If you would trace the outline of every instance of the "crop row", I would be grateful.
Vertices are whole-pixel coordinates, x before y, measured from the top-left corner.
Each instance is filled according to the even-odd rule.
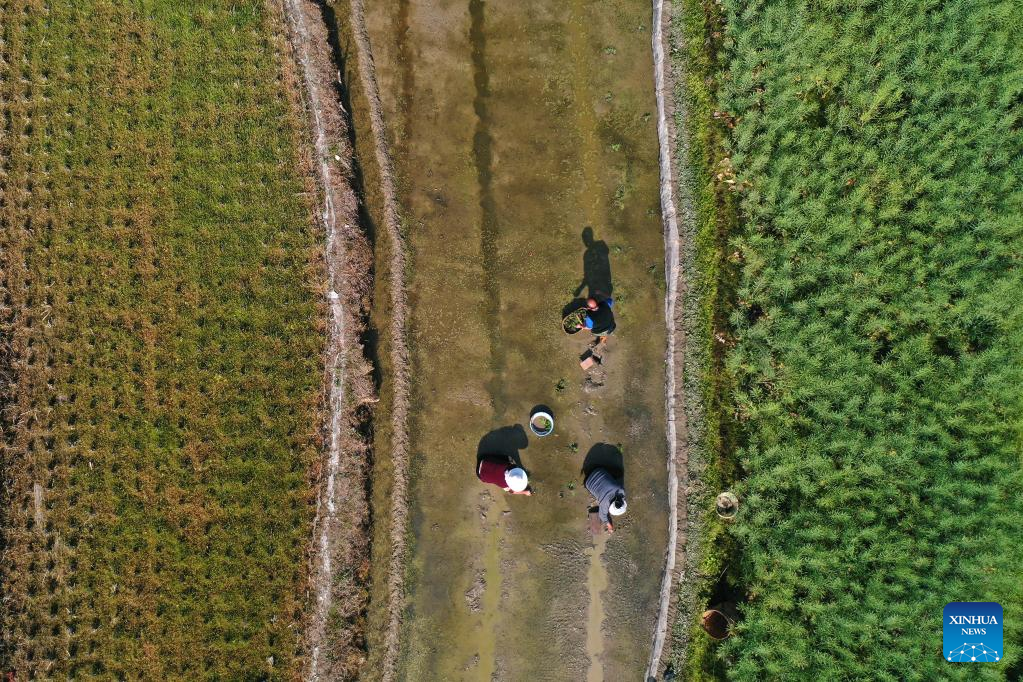
[[[314,297],[316,237],[297,164],[295,127],[262,3],[146,3],[144,7],[109,3],[11,0],[0,8],[0,84],[4,131],[1,137],[2,371],[11,381],[2,397],[4,496],[0,668],[25,676],[290,677],[295,671],[312,498],[307,478],[318,447],[322,333]]]

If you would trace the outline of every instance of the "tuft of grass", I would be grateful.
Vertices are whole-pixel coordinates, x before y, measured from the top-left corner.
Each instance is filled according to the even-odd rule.
[[[712,0],[700,3],[674,1],[671,12],[680,19],[672,23],[670,51],[673,75],[683,84],[676,92],[676,127],[681,143],[676,152],[676,165],[680,170],[679,182],[688,184],[695,221],[681,221],[680,230],[684,233],[682,255],[691,284],[684,300],[687,341],[685,404],[690,435],[689,455],[690,491],[687,495],[692,528],[687,546],[687,564],[694,579],[679,590],[679,619],[673,627],[672,668],[687,680],[719,679],[725,675],[724,663],[717,655],[716,646],[699,627],[698,617],[704,606],[719,600],[719,593],[733,593],[740,581],[736,543],[727,526],[713,513],[716,492],[732,486],[736,477],[733,383],[725,363],[725,348],[714,340],[729,329],[729,313],[734,298],[736,267],[729,260],[729,241],[736,229],[738,217],[736,196],[725,184],[714,182],[714,170],[726,156],[729,130],[717,112],[716,93],[720,75],[719,54],[723,46],[723,18],[720,5]]]
[[[5,3],[0,10],[0,101],[7,130],[0,137],[4,202],[0,206],[3,306],[2,324],[4,516],[0,584],[0,668],[29,677],[188,679],[280,679],[296,677],[312,496],[308,477],[317,449],[323,318],[317,307],[317,244],[294,147],[296,127],[283,88],[265,6],[261,2],[196,3],[156,0],[140,8],[109,2]]]

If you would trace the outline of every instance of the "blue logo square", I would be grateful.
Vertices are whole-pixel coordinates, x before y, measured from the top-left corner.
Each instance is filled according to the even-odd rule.
[[[995,602],[950,602],[943,608],[943,653],[947,662],[999,662],[1004,655],[1003,644],[1003,611],[1001,605]]]

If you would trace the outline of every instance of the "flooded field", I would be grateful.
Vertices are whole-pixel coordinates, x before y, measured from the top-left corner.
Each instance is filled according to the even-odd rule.
[[[372,3],[367,15],[411,251],[409,284],[413,379],[411,456],[413,467],[411,562],[399,678],[414,680],[635,679],[641,676],[649,651],[667,532],[664,415],[663,255],[651,67],[649,6],[642,2],[544,0],[530,3],[509,3],[389,0]],[[587,375],[578,365],[590,335],[567,336],[561,329],[562,310],[576,298],[598,290],[614,296],[618,326],[599,369]],[[582,486],[582,468],[597,462],[623,467],[630,508],[614,535],[595,544],[587,530],[588,494]],[[536,490],[532,497],[513,497],[477,482],[473,469],[481,452],[519,456]],[[549,405],[557,423],[554,434],[541,440],[527,431],[531,407]]]

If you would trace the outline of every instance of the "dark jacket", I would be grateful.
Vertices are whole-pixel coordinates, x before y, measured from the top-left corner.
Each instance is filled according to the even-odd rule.
[[[613,300],[609,298],[598,303],[596,310],[592,310],[586,309],[584,325],[595,334],[609,334],[614,331],[616,325],[614,315],[612,311]]]

